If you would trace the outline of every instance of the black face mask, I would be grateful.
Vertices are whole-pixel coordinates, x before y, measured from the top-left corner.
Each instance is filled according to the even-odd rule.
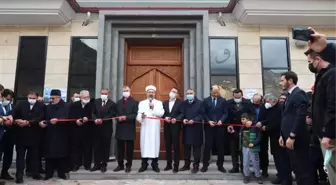
[[[316,74],[317,73],[317,69],[314,67],[312,63],[311,62],[308,66],[308,67],[311,72]]]

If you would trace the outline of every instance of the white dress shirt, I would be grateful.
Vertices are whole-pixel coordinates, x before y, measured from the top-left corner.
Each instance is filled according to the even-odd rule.
[[[169,112],[171,112],[176,100],[176,99],[172,100],[169,100]]]

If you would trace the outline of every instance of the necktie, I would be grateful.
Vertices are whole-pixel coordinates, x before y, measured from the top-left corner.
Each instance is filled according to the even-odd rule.
[[[103,101],[102,107],[103,106],[107,105],[106,104],[106,101]]]
[[[212,103],[215,108],[216,105],[216,98],[213,98]]]

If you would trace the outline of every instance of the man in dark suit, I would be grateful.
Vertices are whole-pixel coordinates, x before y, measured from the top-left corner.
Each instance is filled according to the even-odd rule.
[[[179,92],[177,88],[172,88],[169,94],[169,100],[163,102],[164,113],[163,118],[165,119],[164,124],[164,135],[166,154],[167,165],[164,169],[164,171],[169,171],[167,170],[173,169],[173,172],[176,173],[178,172],[180,156],[180,141],[181,127],[181,122],[177,122],[177,120],[181,120],[183,115],[182,113],[181,106],[183,101],[179,100],[178,97]],[[173,145],[174,155],[174,168],[172,165],[172,147]]]
[[[291,165],[294,172],[296,176],[296,180],[298,185],[312,185],[315,183],[311,164],[309,160],[309,134],[306,122],[307,109],[309,105],[309,102],[305,92],[298,87],[297,88],[298,77],[293,71],[289,71],[282,74],[280,84],[282,87],[282,89],[288,91],[288,97],[284,105],[282,116],[281,127],[281,135],[279,141],[280,146],[285,147],[287,151],[288,159]],[[287,175],[283,184],[287,185],[292,185],[292,180],[291,176]]]
[[[13,180],[14,178],[9,175],[8,171],[11,166],[13,157],[14,141],[14,130],[13,125],[5,125],[5,129],[3,137],[1,141],[2,142],[3,152],[3,161],[1,174],[0,178],[2,179],[9,180]],[[4,89],[2,93],[3,103],[2,101],[2,105],[4,108],[5,113],[6,111],[6,116],[12,116],[12,113],[14,108],[13,103],[14,93],[12,90],[8,89]]]
[[[39,150],[40,142],[42,134],[41,129],[38,123],[43,120],[45,112],[45,108],[43,103],[37,102],[37,98],[38,94],[35,92],[29,92],[28,99],[20,102],[15,108],[13,112],[13,118],[16,124],[15,133],[15,140],[17,156],[16,159],[16,183],[23,183],[23,174],[25,166],[25,160],[26,150],[29,154],[30,166],[30,172],[33,176],[34,179],[42,179],[39,173],[40,164],[39,159]]]
[[[109,99],[109,90],[105,89],[101,89],[101,98],[97,99],[93,107],[93,112],[92,119],[95,120],[94,148],[94,166],[91,171],[101,170],[101,172],[106,172],[107,168],[107,163],[109,159],[111,139],[112,135],[113,128],[113,124],[112,120],[105,120],[103,119],[114,117],[116,114],[116,105],[113,101]]]
[[[118,164],[117,168],[114,169],[115,172],[123,170],[128,173],[131,171],[134,149],[134,142],[136,134],[136,118],[138,110],[138,102],[131,97],[130,93],[131,89],[127,86],[123,86],[123,97],[119,100],[117,102],[116,106],[117,116],[119,116],[116,129],[116,133],[118,152],[117,154]],[[124,164],[124,160],[125,146],[126,148],[126,159],[127,161],[126,166],[126,170]]]
[[[90,103],[90,96],[89,91],[83,89],[80,93],[80,101],[77,101],[71,104],[70,109],[70,118],[79,119],[74,123],[74,127],[72,131],[71,146],[71,162],[72,171],[77,171],[82,164],[85,170],[91,170],[92,154],[92,138],[91,134],[94,127],[92,121],[88,121],[92,118],[92,103]]]
[[[233,92],[233,99],[232,99],[227,102],[229,106],[229,123],[236,124],[242,123],[241,122],[241,116],[244,112],[245,113],[249,114],[251,120],[255,120],[255,117],[256,113],[250,100],[243,98],[243,91],[239,89],[235,89]],[[228,125],[227,130],[230,135],[230,151],[232,159],[232,163],[233,167],[229,172],[230,173],[239,173],[239,167],[241,170],[242,173],[243,171],[243,158],[242,153],[239,149],[239,133],[241,129],[241,128],[237,127],[229,126]],[[248,124],[252,124],[250,121],[246,123]],[[240,166],[239,163],[239,159],[240,161]]]
[[[193,167],[190,173],[197,173],[199,170],[199,166],[201,155],[201,147],[203,143],[203,120],[204,110],[203,106],[202,101],[196,98],[194,89],[188,89],[186,93],[186,98],[187,100],[183,102],[182,108],[183,118],[183,128],[182,135],[184,147],[184,157],[185,163],[183,167],[178,171],[183,171],[190,170],[191,156],[191,148],[193,151],[193,158],[194,156]]]
[[[226,171],[223,166],[224,158],[224,147],[223,143],[224,139],[225,127],[223,124],[227,120],[228,116],[228,106],[225,99],[220,97],[219,86],[215,85],[211,87],[211,95],[203,101],[205,123],[204,127],[205,131],[205,145],[203,159],[203,166],[200,172],[206,172],[208,169],[210,157],[210,152],[212,149],[213,144],[215,141],[218,154],[217,165],[219,172],[225,173]]]

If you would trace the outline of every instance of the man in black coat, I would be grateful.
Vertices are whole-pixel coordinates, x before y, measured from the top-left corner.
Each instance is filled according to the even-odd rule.
[[[131,170],[132,163],[134,151],[134,142],[136,134],[136,118],[138,111],[138,102],[132,98],[130,93],[131,89],[127,86],[123,86],[123,97],[117,101],[116,107],[117,115],[119,118],[117,124],[115,137],[117,138],[117,142],[118,152],[117,154],[118,164],[117,168],[114,169],[115,172],[120,171],[125,169],[125,173],[129,173]],[[124,164],[124,160],[125,146],[126,148],[126,170]]]
[[[255,120],[255,111],[252,104],[250,100],[243,98],[243,94],[242,90],[236,88],[233,92],[233,99],[232,99],[227,102],[229,106],[229,123],[236,124],[240,124],[241,122],[241,116],[244,112],[245,113],[249,114],[251,120]],[[230,173],[239,173],[239,167],[241,170],[242,173],[243,171],[243,157],[241,152],[239,149],[239,133],[241,129],[238,127],[229,126],[228,125],[227,130],[230,134],[230,151],[232,159],[232,163],[233,167],[229,172]],[[250,122],[246,123],[249,124],[253,124]],[[239,163],[239,158],[240,160],[240,166]]]
[[[336,60],[336,43],[328,43],[325,36],[314,31],[314,34],[311,36],[314,38],[314,42],[309,42],[309,50],[305,52],[308,58],[309,68],[311,72],[316,74],[316,78],[314,86],[315,90],[313,95],[312,104],[312,124],[313,132],[318,135],[318,136],[321,141],[322,150],[335,150],[335,138],[336,122],[335,117],[336,97],[335,93],[336,89],[336,70],[335,66]],[[335,185],[336,183],[336,156],[335,152],[332,152],[332,156],[330,161],[327,166],[328,176],[329,176],[330,184]]]
[[[97,99],[93,106],[93,112],[92,119],[95,120],[94,137],[94,166],[91,171],[101,170],[101,172],[106,172],[107,168],[107,163],[109,159],[111,139],[112,135],[113,127],[113,122],[111,119],[107,120],[103,119],[114,117],[116,116],[116,105],[113,101],[109,99],[109,90],[105,89],[101,89],[101,98]]]
[[[199,170],[199,166],[201,155],[201,147],[203,143],[203,119],[204,111],[202,101],[195,97],[195,93],[193,89],[188,89],[186,93],[186,98],[187,100],[183,102],[182,109],[183,117],[182,115],[183,122],[183,126],[182,135],[184,147],[184,158],[185,162],[184,166],[179,170],[182,171],[190,170],[191,159],[191,149],[193,150],[193,154],[194,160],[193,167],[191,171],[193,173],[197,173]]]
[[[259,115],[259,121],[256,125],[262,132],[263,138],[261,142],[263,142],[260,148],[260,156],[266,156],[268,162],[268,137],[270,140],[270,151],[273,156],[275,165],[277,172],[277,178],[271,183],[276,184],[281,184],[283,180],[287,177],[291,175],[291,168],[289,163],[282,162],[282,158],[286,156],[286,152],[285,148],[281,147],[280,146],[278,141],[280,136],[281,121],[282,115],[282,106],[279,102],[277,97],[271,93],[264,95],[265,104],[261,107]],[[268,163],[266,163],[265,168],[268,168]],[[260,161],[267,160],[260,158]]]
[[[47,121],[42,121],[38,124],[45,130],[44,147],[44,153],[46,161],[46,173],[45,180],[52,178],[55,170],[57,169],[58,177],[65,180],[66,176],[65,174],[67,170],[67,157],[69,154],[69,127],[71,123],[67,122],[62,122],[58,119],[68,119],[69,109],[69,105],[64,102],[61,98],[61,91],[58,89],[52,89],[50,95],[50,104],[46,106],[45,120]]]
[[[306,119],[307,111],[309,103],[306,93],[297,86],[298,78],[296,74],[291,71],[281,74],[280,86],[281,84],[282,89],[288,91],[288,97],[284,105],[283,109],[281,127],[281,135],[279,139],[279,143],[281,147],[286,147],[287,154],[289,158],[288,164],[290,162],[292,169],[296,176],[296,180],[298,185],[312,185],[315,183],[311,164],[309,160],[309,136],[308,129],[306,123]],[[285,180],[284,184],[292,184],[292,180],[290,176],[287,176]]]
[[[92,138],[92,131],[94,127],[93,122],[88,120],[92,119],[92,103],[90,103],[90,96],[89,91],[83,89],[80,93],[80,101],[77,101],[71,104],[70,109],[70,118],[78,120],[74,123],[74,127],[72,131],[71,146],[71,159],[72,171],[77,171],[83,165],[85,170],[91,170],[92,154],[92,149],[93,145]]]
[[[177,122],[177,120],[181,120],[183,115],[182,112],[182,103],[184,102],[178,99],[179,92],[177,88],[172,88],[169,94],[169,100],[163,102],[164,113],[163,118],[165,119],[164,124],[164,135],[166,154],[167,165],[164,169],[164,171],[169,171],[167,170],[173,169],[173,172],[176,173],[178,172],[180,156],[180,141],[181,129],[182,127],[181,122]],[[172,166],[172,148],[173,146],[174,156],[174,166]]]
[[[204,116],[205,123],[204,127],[205,131],[205,145],[203,159],[203,166],[200,172],[206,172],[208,169],[211,151],[213,147],[213,144],[215,141],[218,154],[217,163],[218,170],[223,173],[227,172],[223,166],[224,160],[224,147],[223,143],[225,134],[225,130],[226,126],[222,125],[227,121],[228,115],[228,105],[225,98],[220,97],[219,86],[215,85],[211,87],[211,96],[203,100]]]
[[[39,173],[40,164],[39,161],[39,149],[41,137],[42,136],[41,127],[39,127],[39,122],[43,120],[45,111],[44,104],[36,101],[38,96],[36,92],[29,92],[27,100],[22,100],[15,108],[13,112],[13,118],[16,124],[15,133],[16,155],[17,153],[16,162],[16,183],[23,183],[23,174],[25,166],[25,160],[26,152],[29,153],[30,165],[30,172],[33,176],[33,179],[42,179]]]

